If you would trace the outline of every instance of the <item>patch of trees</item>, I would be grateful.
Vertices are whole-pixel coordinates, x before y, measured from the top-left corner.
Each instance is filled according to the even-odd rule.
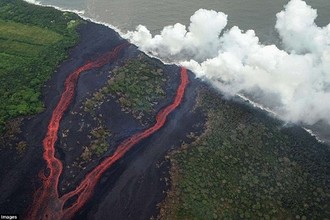
[[[67,57],[68,49],[75,45],[78,39],[78,35],[75,28],[82,20],[76,15],[72,13],[64,12],[48,7],[42,7],[26,3],[20,0],[2,0],[0,3],[0,26],[2,26],[2,30],[0,34],[0,103],[0,133],[5,130],[5,124],[11,119],[21,116],[35,114],[43,110],[43,105],[41,101],[41,90],[44,85],[61,61]],[[22,27],[19,38],[9,27]],[[38,34],[38,39],[43,39],[38,42],[31,41],[31,29],[33,33]]]

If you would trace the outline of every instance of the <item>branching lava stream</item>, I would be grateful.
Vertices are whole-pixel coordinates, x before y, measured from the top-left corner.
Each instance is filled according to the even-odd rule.
[[[75,89],[80,73],[94,68],[98,68],[117,58],[120,51],[129,44],[121,44],[115,48],[112,52],[105,54],[95,61],[89,62],[71,73],[67,78],[64,85],[64,90],[59,101],[52,114],[46,135],[43,141],[44,152],[43,157],[46,162],[47,168],[47,177],[42,171],[39,175],[42,180],[42,186],[35,193],[33,203],[27,217],[29,219],[52,219],[56,220],[63,219],[71,219],[75,214],[79,210],[83,207],[93,194],[93,190],[104,172],[127,153],[132,147],[143,139],[151,135],[160,129],[164,125],[168,115],[179,106],[183,98],[185,89],[188,82],[188,74],[185,68],[181,67],[181,82],[177,90],[175,98],[172,103],[160,111],[156,117],[156,123],[151,127],[141,132],[136,133],[121,143],[113,154],[105,159],[97,166],[85,176],[81,183],[72,191],[62,196],[59,195],[58,189],[59,179],[63,169],[62,161],[55,157],[55,145],[57,138],[60,122],[64,113],[68,108],[74,97]],[[75,199],[69,207],[63,207],[70,200]]]

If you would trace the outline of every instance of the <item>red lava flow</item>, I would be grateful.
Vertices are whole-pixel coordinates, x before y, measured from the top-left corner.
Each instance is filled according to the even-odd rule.
[[[118,46],[111,52],[104,55],[96,61],[89,62],[76,70],[67,77],[64,85],[65,87],[59,102],[53,112],[48,128],[47,134],[43,141],[44,152],[43,157],[47,165],[47,177],[42,171],[39,175],[42,180],[42,187],[36,191],[33,203],[27,217],[29,219],[71,219],[79,209],[83,207],[93,194],[93,190],[104,172],[127,153],[132,147],[143,139],[153,134],[164,125],[168,115],[179,106],[183,98],[185,89],[188,82],[188,74],[185,68],[181,67],[181,82],[177,90],[175,98],[173,102],[158,113],[156,117],[156,123],[151,127],[141,132],[136,133],[121,143],[113,154],[105,159],[89,173],[85,177],[75,190],[61,196],[59,195],[58,190],[59,179],[63,169],[61,161],[55,157],[55,144],[57,140],[59,125],[65,111],[67,110],[73,99],[78,78],[81,72],[100,67],[104,65],[117,57],[119,53],[128,44],[123,44]],[[63,206],[69,201],[75,200],[68,208]]]

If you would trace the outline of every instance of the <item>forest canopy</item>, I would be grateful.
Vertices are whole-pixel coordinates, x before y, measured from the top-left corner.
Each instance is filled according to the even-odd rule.
[[[4,131],[6,122],[11,119],[21,116],[39,113],[43,110],[43,104],[40,99],[42,87],[52,74],[61,61],[67,57],[68,50],[75,45],[78,39],[76,28],[82,21],[76,14],[60,11],[50,7],[43,7],[30,4],[20,0],[2,0],[0,3],[0,101],[0,132]]]

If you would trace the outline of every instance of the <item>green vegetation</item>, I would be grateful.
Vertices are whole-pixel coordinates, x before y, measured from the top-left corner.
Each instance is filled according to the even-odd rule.
[[[78,38],[75,28],[82,20],[75,14],[59,11],[52,8],[48,8],[32,5],[19,0],[2,0],[0,3],[0,101],[0,133],[4,130],[6,122],[10,119],[25,115],[37,113],[43,111],[43,105],[40,99],[41,89],[45,82],[51,75],[57,66],[67,55],[68,49],[74,45]]]
[[[51,44],[55,43],[62,39],[62,35],[58,34],[57,33],[37,26],[33,26],[19,23],[15,22],[0,20],[0,35],[1,39],[5,39],[15,47],[15,42],[22,43],[18,46],[26,44],[26,46],[32,46],[36,45],[39,46]],[[18,50],[17,52],[19,53],[22,51]],[[34,49],[33,48],[28,49]]]
[[[166,95],[164,89],[167,78],[163,72],[163,70],[158,68],[144,57],[141,56],[137,58],[127,60],[123,66],[119,66],[112,70],[108,80],[103,87],[98,90],[82,104],[85,112],[90,113],[93,119],[97,124],[96,128],[91,131],[89,135],[91,141],[89,146],[84,147],[82,154],[74,161],[74,166],[82,168],[87,162],[96,158],[100,158],[109,149],[109,140],[112,136],[111,132],[107,130],[102,119],[102,115],[97,113],[97,109],[112,96],[120,105],[123,111],[131,114],[143,123],[150,119],[148,118],[144,120],[144,116],[153,113],[155,105]]]
[[[100,157],[101,156],[107,151],[109,143],[108,142],[108,138],[111,137],[111,133],[102,126],[99,127],[94,129],[93,129],[90,134],[91,138],[92,138],[90,146],[84,148],[84,150],[81,155],[82,162],[86,162],[92,159],[93,155],[94,156]]]
[[[172,153],[169,157],[172,165],[171,174],[172,188],[161,207],[160,219],[296,219],[325,219],[330,216],[330,209],[329,204],[330,196],[328,183],[329,179],[329,157],[320,155],[311,149],[322,150],[302,141],[298,142],[282,130],[281,125],[261,119],[238,106],[222,100],[203,91],[199,99],[203,109],[207,109],[208,120],[205,133],[190,145],[185,144],[178,150]]]
[[[93,112],[95,108],[100,106],[103,103],[107,96],[111,94],[112,96],[117,97],[123,111],[132,113],[136,118],[140,120],[147,114],[149,114],[154,111],[154,106],[158,104],[158,101],[166,95],[163,88],[167,80],[162,69],[158,69],[153,65],[139,58],[127,61],[125,65],[117,68],[112,71],[113,74],[105,86],[95,93],[92,98],[88,99],[84,104],[85,111],[89,112]]]

